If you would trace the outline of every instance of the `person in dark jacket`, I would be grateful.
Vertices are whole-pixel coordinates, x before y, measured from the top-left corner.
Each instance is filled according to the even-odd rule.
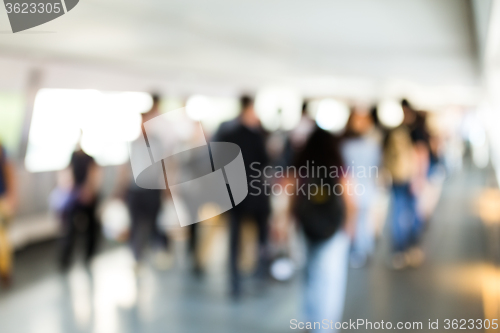
[[[156,248],[156,263],[159,268],[165,269],[171,266],[171,259],[167,252],[170,244],[168,236],[163,228],[159,225],[158,220],[164,197],[168,192],[160,189],[146,189],[137,185],[131,172],[128,187],[126,191],[126,199],[129,209],[131,218],[130,245],[137,264],[140,264],[144,259],[144,255],[150,243]],[[161,96],[154,94],[152,96],[153,104],[150,110],[142,115],[142,124],[160,115],[159,107],[161,102]],[[147,138],[147,143],[148,147],[155,146],[157,147],[162,146],[163,150],[168,150],[158,132],[149,132]],[[136,148],[135,144],[131,143],[131,151],[134,152]],[[155,181],[163,181],[159,179]]]
[[[259,248],[256,276],[262,279],[265,277],[267,262],[268,220],[270,212],[270,206],[269,197],[264,194],[264,186],[263,181],[253,183],[246,198],[238,205],[228,212],[230,232],[230,259],[231,295],[236,298],[241,295],[241,279],[238,267],[241,227],[243,219],[248,216],[257,224]],[[264,136],[260,126],[260,122],[255,112],[252,98],[245,96],[240,99],[242,111],[238,118],[222,124],[212,140],[216,142],[230,142],[236,144],[240,147],[244,162],[248,184],[261,176],[262,170],[268,163],[268,156],[266,152]]]
[[[78,146],[71,158],[70,166],[73,182],[73,186],[68,200],[62,214],[63,230],[63,235],[60,262],[62,269],[66,269],[69,267],[78,231],[83,231],[86,236],[86,244],[85,261],[89,262],[95,253],[99,234],[99,223],[96,214],[96,210],[98,198],[98,173],[99,169],[93,158],[86,153]]]

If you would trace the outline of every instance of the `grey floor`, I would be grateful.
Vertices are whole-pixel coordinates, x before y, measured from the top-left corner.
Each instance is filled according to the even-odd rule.
[[[159,271],[148,266],[142,268],[137,275],[129,252],[125,246],[106,246],[88,269],[77,263],[67,274],[59,273],[54,259],[57,248],[54,241],[26,248],[16,254],[15,284],[10,291],[0,291],[0,332],[4,333],[137,332],[213,332],[222,333],[289,332],[291,318],[300,318],[300,277],[288,283],[271,283],[263,290],[249,287],[243,300],[235,304],[227,298],[225,272],[210,272],[202,280],[192,276],[187,266],[177,267],[168,271]],[[488,264],[485,229],[473,214],[472,204],[486,177],[478,171],[471,171],[456,176],[445,183],[442,198],[426,232],[424,246],[427,256],[425,264],[418,269],[398,271],[389,270],[387,263],[387,243],[384,237],[378,241],[376,257],[366,268],[350,270],[344,319],[378,321],[419,321],[424,323],[424,331],[429,320],[460,319],[481,319],[485,317],[485,302],[490,296],[484,286],[485,280],[494,269]]]

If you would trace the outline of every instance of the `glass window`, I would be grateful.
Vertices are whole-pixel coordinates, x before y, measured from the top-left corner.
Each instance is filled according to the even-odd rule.
[[[30,129],[27,153],[25,163],[28,170],[32,172],[38,172],[64,169],[69,163],[72,153],[79,142],[84,151],[95,158],[99,165],[114,165],[124,163],[128,158],[127,142],[135,139],[140,133],[141,113],[149,109],[152,102],[149,94],[140,92],[104,92],[93,90],[41,89],[36,96],[32,121]]]
[[[18,93],[0,93],[0,141],[8,151],[10,153],[16,154],[18,149],[21,137],[23,119],[24,117],[24,104],[23,95]]]

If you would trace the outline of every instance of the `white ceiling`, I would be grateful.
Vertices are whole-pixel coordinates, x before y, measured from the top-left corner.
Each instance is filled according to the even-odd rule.
[[[410,82],[418,84],[440,86],[478,86],[478,75],[469,2],[465,0],[248,0],[239,1],[219,0],[188,0],[176,1],[154,0],[82,0],[75,9],[58,19],[26,32],[11,34],[6,12],[0,8],[0,56],[59,70],[56,82],[70,82],[78,79],[74,68],[79,68],[82,76],[88,75],[84,84],[102,84],[104,72],[116,74],[118,84],[126,74],[129,80],[149,80],[147,84],[168,84],[169,88],[174,86],[207,89],[217,86],[227,90],[255,89],[264,85],[288,85],[306,94],[325,94],[338,92],[343,89],[362,90],[378,93],[381,86],[387,87],[390,82]],[[96,73],[95,79],[88,73]]]

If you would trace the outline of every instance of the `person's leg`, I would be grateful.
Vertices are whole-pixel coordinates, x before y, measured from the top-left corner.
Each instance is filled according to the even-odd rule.
[[[96,210],[97,202],[95,202],[85,208],[85,213],[87,218],[88,224],[86,232],[86,253],[85,260],[87,263],[91,260],[94,255],[96,251],[98,241],[100,234],[100,225],[97,218],[96,214]]]
[[[322,244],[319,242],[315,242],[306,240],[307,244],[306,263],[304,274],[304,288],[303,301],[304,321],[311,321],[315,317],[319,310],[318,309],[319,305],[317,302],[318,297],[316,288],[317,278],[317,270],[319,259],[319,255]]]
[[[229,248],[229,261],[231,292],[232,296],[236,297],[240,296],[241,292],[241,283],[240,279],[238,263],[240,246],[240,234],[242,219],[242,214],[238,210],[232,209],[229,213],[230,245]]]
[[[189,226],[190,237],[188,246],[189,254],[191,258],[193,265],[193,271],[195,275],[200,276],[203,274],[203,269],[198,251],[199,233],[199,227],[198,223],[194,223]]]
[[[420,215],[417,206],[417,199],[415,195],[409,190],[408,199],[409,211],[410,219],[408,243],[408,249],[406,253],[407,260],[409,265],[415,268],[420,266],[423,262],[425,258],[425,255],[423,251],[420,247],[420,243],[423,230],[424,226],[424,221]]]
[[[366,262],[368,258],[371,254],[373,250],[373,234],[372,227],[370,219],[370,212],[369,207],[365,207],[361,206],[363,207],[358,207],[357,212],[356,221],[357,219],[355,235],[351,248],[350,262],[352,267],[362,267]]]
[[[167,231],[164,224],[159,221],[159,216],[161,208],[161,193],[158,193],[157,197],[152,198],[151,203],[149,206],[147,220],[151,230],[150,239],[154,248],[154,262],[157,269],[166,270],[172,266],[174,262],[174,257],[168,252],[170,244],[170,240],[168,236]]]
[[[264,213],[255,214],[255,222],[257,223],[258,233],[258,259],[257,266],[255,274],[257,278],[263,278],[265,277],[268,264],[269,256],[268,243],[269,231],[268,218],[268,214],[263,212]]]
[[[148,211],[148,215],[147,219],[150,221],[154,246],[164,251],[168,250],[170,243],[167,233],[163,226],[159,223],[158,218],[160,212],[161,206],[161,202],[158,202],[157,204],[151,207]]]
[[[365,217],[363,218],[364,224],[362,240],[363,238],[363,249],[367,256],[369,257],[373,255],[375,248],[375,233],[374,220],[372,214],[372,205],[367,205],[369,206],[363,207],[361,214]]]
[[[408,248],[409,226],[409,221],[410,215],[409,211],[408,190],[406,183],[405,185],[393,185],[392,192],[393,190],[392,211],[392,224],[393,246],[394,252],[403,252]]]
[[[131,226],[129,240],[130,245],[136,262],[140,262],[147,242],[151,233],[149,226],[148,220],[144,216],[143,208],[142,208],[133,200],[129,201],[129,206],[131,218]]]
[[[168,250],[170,244],[170,240],[165,230],[163,230],[162,226],[158,225],[157,220],[156,218],[150,217],[149,220],[153,222],[152,232],[153,232],[154,245],[161,250],[164,251]]]
[[[411,220],[409,239],[410,246],[418,246],[423,228],[424,223],[418,211],[417,206],[417,199],[415,195],[409,191],[408,196],[408,202],[409,210],[411,217],[410,222]]]
[[[394,253],[392,259],[392,266],[396,269],[401,269],[405,267],[409,264],[407,252],[411,245],[410,241],[412,220],[414,217],[411,207],[411,192],[409,184],[400,184],[396,185],[393,185],[393,218],[392,216],[393,245]]]
[[[404,199],[404,218],[405,234],[404,251],[406,251],[412,247],[418,239],[420,234],[420,229],[421,225],[417,210],[417,204],[416,197],[412,191],[410,184],[406,184],[403,195]]]
[[[335,323],[341,321],[343,315],[346,295],[346,291],[348,276],[348,262],[350,243],[349,237],[343,231],[339,231],[328,244],[328,247],[323,250],[321,256],[321,265],[325,271],[323,283],[325,284],[323,299],[323,311],[320,317],[329,319]],[[326,330],[320,330],[320,332],[333,332],[328,329]]]
[[[188,249],[190,253],[192,256],[196,256],[197,245],[198,239],[198,223],[195,223],[188,226],[190,236],[189,238]]]
[[[2,220],[0,216],[0,279],[2,283],[5,287],[9,287],[11,278],[12,270],[12,252],[8,235],[7,222],[6,220]]]
[[[60,264],[62,269],[66,269],[69,267],[76,239],[76,234],[75,217],[78,213],[77,205],[71,205],[62,215],[62,223],[63,235],[61,239],[60,260]]]
[[[310,252],[308,253],[307,274],[305,293],[305,302],[306,320],[313,322],[321,322],[326,319],[331,326],[327,327],[316,327],[315,332],[335,332],[335,322],[341,322],[344,308],[346,291],[348,268],[348,263],[350,243],[349,238],[343,231],[339,231],[334,236],[327,240],[320,243],[309,246]]]

